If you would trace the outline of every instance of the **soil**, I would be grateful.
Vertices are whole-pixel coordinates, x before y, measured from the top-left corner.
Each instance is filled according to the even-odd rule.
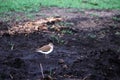
[[[36,12],[30,12],[35,14],[35,20],[36,20],[52,16],[59,16],[63,18],[63,21],[59,22],[51,23],[47,24],[48,29],[45,31],[40,30],[29,33],[25,33],[24,31],[19,33],[19,32],[13,35],[6,33],[2,34],[2,32],[6,32],[11,28],[13,27],[14,23],[19,24],[21,24],[27,21],[32,21],[30,20],[25,18],[23,14],[21,13],[14,13],[14,16],[11,17],[11,20],[5,21],[0,20],[0,76],[0,80],[120,80],[120,11],[118,10],[83,10],[79,11],[76,9],[68,9],[52,7],[53,8],[42,8],[41,11],[35,13]],[[50,43],[48,42],[52,42],[54,45],[54,51],[46,56],[50,57],[45,59],[45,55],[40,53],[35,52],[36,48],[37,48],[44,45]],[[16,17],[14,17],[19,15],[21,15],[21,19],[20,21],[16,21]],[[53,26],[60,27],[59,30],[58,30],[54,28],[50,28]],[[41,66],[43,69],[44,78],[43,78],[41,70]]]

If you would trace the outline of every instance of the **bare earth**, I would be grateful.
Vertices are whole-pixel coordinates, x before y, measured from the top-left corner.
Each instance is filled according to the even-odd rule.
[[[5,13],[6,16],[0,18],[0,80],[119,80],[120,78],[120,11],[118,10],[86,10],[68,9],[52,7],[53,8],[41,8],[41,11],[37,12],[31,12],[29,17],[32,17],[32,19],[27,17],[24,13],[19,13],[15,12],[11,13]],[[51,22],[47,23],[40,29],[35,30],[32,26],[36,26],[36,24],[35,24],[31,26],[23,27],[27,21],[27,23],[35,22],[41,19],[44,19],[50,17],[56,17],[60,16],[63,20],[58,22]],[[55,45],[54,50],[50,55],[49,53],[49,58],[45,58],[43,54],[35,52],[36,51],[34,50],[40,46],[50,43],[48,42],[51,42]],[[40,64],[42,64],[43,70],[44,75],[45,77],[43,79],[41,72]],[[15,33],[11,34],[11,28],[13,32],[14,31],[17,30]],[[15,26],[15,25],[19,25],[19,26]],[[19,27],[17,28],[13,28],[15,27]],[[21,24],[21,28],[18,28],[20,27]],[[17,19],[20,18],[19,20]]]

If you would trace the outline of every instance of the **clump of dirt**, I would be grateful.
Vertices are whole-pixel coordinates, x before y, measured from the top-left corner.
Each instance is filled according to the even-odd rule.
[[[91,18],[91,14],[88,14],[88,11],[78,12],[74,12],[64,13],[64,8],[63,11],[64,15],[64,19],[67,14],[67,18],[60,22],[57,22],[46,24],[47,30],[45,31],[34,31],[30,33],[25,34],[27,33],[16,31],[19,32],[15,35],[11,34],[6,34],[7,30],[8,30],[13,26],[10,26],[9,22],[5,23],[1,22],[2,26],[0,28],[1,33],[0,34],[0,79],[3,80],[68,80],[72,79],[77,80],[119,80],[120,78],[120,45],[120,29],[119,24],[120,26],[119,20],[120,16],[119,15],[103,16],[92,16]],[[54,50],[51,54],[48,55],[49,58],[45,58],[43,54],[35,52],[36,48],[37,48],[50,42],[51,42],[55,45]],[[43,71],[42,75],[41,71],[41,67],[40,64],[42,64]],[[58,8],[58,11],[61,12],[62,10]],[[70,17],[68,17],[72,15],[75,14],[75,16]],[[103,12],[99,11],[97,12],[101,12],[100,15]],[[43,75],[44,74],[45,77],[43,79]],[[56,7],[54,11],[52,12],[56,11]],[[112,13],[114,11],[108,12]]]

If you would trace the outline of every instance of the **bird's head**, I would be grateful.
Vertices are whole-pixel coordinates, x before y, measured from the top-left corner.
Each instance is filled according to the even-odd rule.
[[[50,46],[54,46],[53,43],[49,43]]]

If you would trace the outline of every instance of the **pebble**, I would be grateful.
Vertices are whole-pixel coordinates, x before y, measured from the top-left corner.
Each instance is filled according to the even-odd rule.
[[[63,68],[66,69],[69,67],[65,64],[64,66],[63,64]]]
[[[58,63],[61,64],[63,64],[65,61],[63,59],[59,59]]]

